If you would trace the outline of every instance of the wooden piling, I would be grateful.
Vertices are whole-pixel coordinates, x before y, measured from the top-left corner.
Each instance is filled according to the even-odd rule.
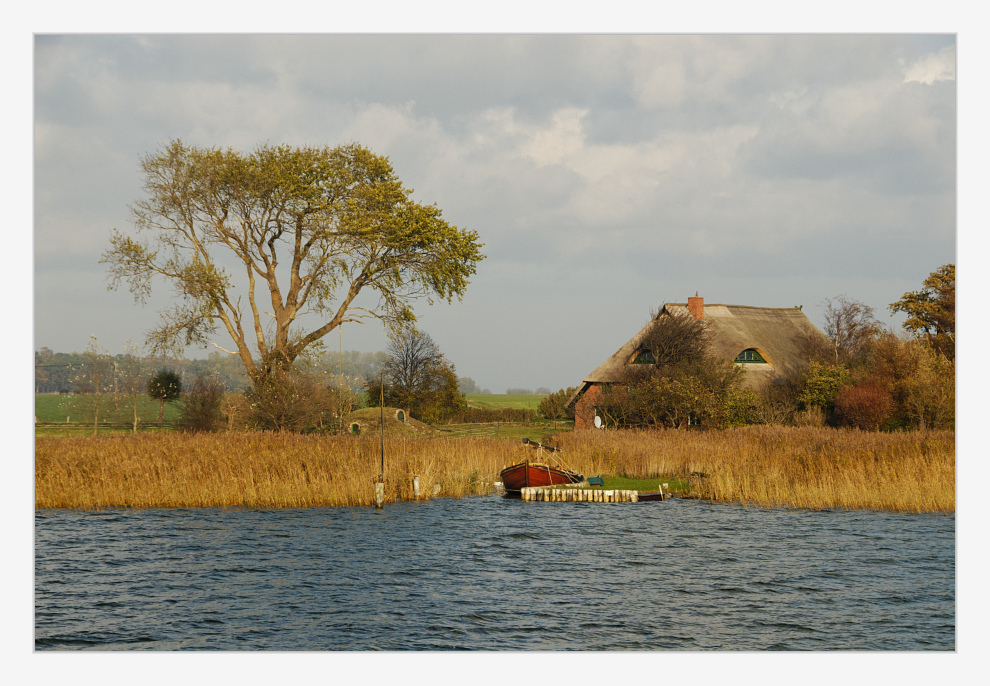
[[[527,501],[556,502],[639,502],[639,493],[634,490],[608,490],[562,487],[524,487],[520,492],[521,499]]]

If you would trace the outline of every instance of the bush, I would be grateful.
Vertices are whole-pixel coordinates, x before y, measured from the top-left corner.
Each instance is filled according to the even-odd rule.
[[[553,421],[557,421],[566,417],[570,419],[574,419],[574,408],[566,405],[567,401],[577,389],[573,387],[547,394],[541,401],[538,407],[539,414],[546,419]]]
[[[877,380],[870,379],[859,384],[844,386],[838,391],[835,400],[836,417],[841,424],[865,430],[878,430],[883,423],[890,418],[894,408],[894,404],[890,395]]]
[[[222,416],[228,430],[231,431],[246,430],[252,428],[252,409],[250,399],[243,393],[230,393],[225,395],[221,403],[221,410]]]
[[[219,430],[223,421],[222,405],[225,392],[224,386],[217,377],[197,375],[192,387],[185,393],[180,409],[180,421],[184,429],[195,432],[213,432]]]
[[[792,423],[797,407],[800,388],[797,381],[791,378],[775,377],[765,384],[759,391],[751,417],[754,423],[777,425],[784,425]]]
[[[315,429],[328,429],[337,430],[336,420],[353,409],[354,397],[349,390],[329,386],[316,376],[292,370],[275,370],[266,378],[257,380],[250,394],[252,425],[263,430],[293,431],[297,432]]]
[[[841,387],[850,381],[849,373],[845,368],[815,362],[811,362],[804,376],[803,388],[798,398],[799,408],[807,410],[814,405],[822,409],[826,417],[834,410],[836,395]]]

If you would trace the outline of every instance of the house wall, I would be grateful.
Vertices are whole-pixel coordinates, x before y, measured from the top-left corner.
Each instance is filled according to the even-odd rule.
[[[575,404],[575,429],[587,429],[594,428],[595,407],[602,393],[600,384],[593,383],[589,387]]]

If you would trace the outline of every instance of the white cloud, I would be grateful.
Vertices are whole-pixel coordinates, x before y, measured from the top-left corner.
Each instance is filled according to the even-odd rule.
[[[955,80],[955,71],[956,53],[955,44],[944,47],[937,52],[927,54],[908,65],[904,69],[904,83],[917,82],[930,85],[937,81],[948,80]]]

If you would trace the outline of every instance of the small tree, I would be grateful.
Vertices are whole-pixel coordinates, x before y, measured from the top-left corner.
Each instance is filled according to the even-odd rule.
[[[93,433],[95,437],[98,433],[102,394],[109,388],[113,370],[112,362],[106,350],[99,343],[95,335],[91,335],[91,339],[84,352],[84,362],[85,378],[80,385],[84,393],[73,400],[73,408],[87,420],[91,419],[94,427]]]
[[[538,407],[538,411],[543,417],[556,423],[558,421],[566,417],[574,419],[574,411],[573,407],[567,407],[566,403],[577,389],[573,386],[572,388],[562,389],[547,395],[541,401]]]
[[[146,373],[144,364],[138,353],[137,346],[130,341],[125,344],[125,354],[120,368],[121,380],[123,391],[130,400],[133,414],[133,432],[137,434],[139,423],[139,399],[145,386],[145,379]]]
[[[381,377],[368,379],[365,389],[368,406],[377,406],[383,394],[386,405],[404,408],[422,421],[435,422],[443,421],[466,408],[466,400],[459,388],[455,368],[443,355],[429,334],[410,329],[394,337],[389,343]],[[384,379],[384,393],[381,385]]]
[[[739,392],[743,371],[730,361],[711,355],[708,344],[708,333],[704,322],[686,314],[653,314],[652,322],[642,337],[634,363],[627,369],[624,380],[628,388],[631,423],[658,426],[685,427],[695,421],[714,426],[739,423],[749,414],[749,405],[756,403],[755,396]]]
[[[907,293],[898,301],[890,305],[891,313],[902,312],[909,316],[903,325],[904,329],[919,337],[925,338],[942,354],[950,361],[954,360],[955,298],[955,264],[946,264],[930,274],[923,283],[924,287],[921,291]]]
[[[180,410],[180,418],[184,429],[194,432],[213,432],[219,430],[223,419],[222,405],[225,392],[225,388],[223,384],[215,375],[205,376],[201,374],[196,376],[192,387],[183,394],[183,400]]]
[[[919,429],[936,429],[953,430],[955,426],[955,375],[954,361],[949,359],[933,346],[923,345],[919,365],[915,372],[905,383],[905,408],[909,417]]]
[[[160,401],[159,424],[163,423],[164,404],[167,402],[172,402],[176,401],[181,397],[182,391],[181,379],[177,373],[171,369],[163,368],[154,374],[148,382],[147,391],[149,396]]]

